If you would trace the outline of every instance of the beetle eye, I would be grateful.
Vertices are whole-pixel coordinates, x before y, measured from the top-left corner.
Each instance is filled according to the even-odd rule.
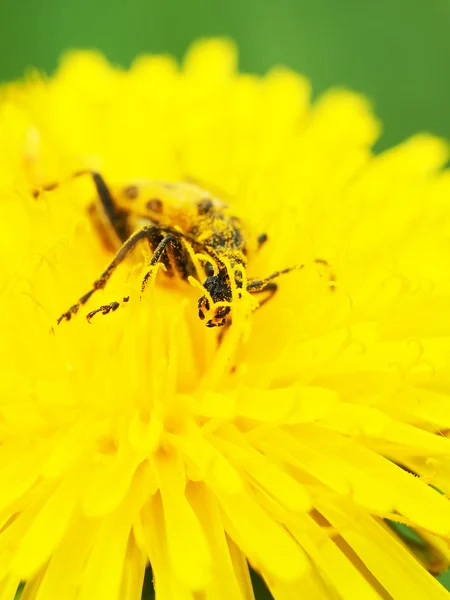
[[[205,273],[207,277],[213,276],[214,274],[214,269],[212,264],[210,263],[212,262],[206,262],[205,267]]]

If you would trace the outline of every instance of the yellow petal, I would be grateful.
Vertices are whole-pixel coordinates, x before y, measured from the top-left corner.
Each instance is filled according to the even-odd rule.
[[[335,504],[340,508],[333,507],[326,503],[320,502],[321,509],[328,520],[341,531],[341,535],[356,552],[361,559],[380,582],[393,597],[400,600],[408,600],[414,597],[423,597],[431,600],[448,598],[448,592],[425,570],[388,529],[369,515],[365,514],[359,510],[350,508],[344,509],[340,503]],[[405,577],[401,579],[397,576],[400,568]]]
[[[169,458],[159,456],[154,460],[160,483],[160,488],[164,514],[164,519],[167,538],[167,551],[174,572],[188,589],[195,591],[203,589],[209,582],[211,577],[211,556],[205,534],[197,516],[190,505],[185,495],[185,477],[179,466]]]

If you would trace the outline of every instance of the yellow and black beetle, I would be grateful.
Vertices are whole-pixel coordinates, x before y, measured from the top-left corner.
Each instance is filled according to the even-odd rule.
[[[205,294],[198,300],[198,316],[209,327],[223,327],[231,313],[233,288],[242,289],[247,266],[248,236],[239,218],[230,213],[226,205],[198,186],[188,183],[168,183],[145,180],[119,187],[109,186],[97,171],[79,171],[72,176],[90,175],[95,185],[99,202],[93,204],[90,211],[105,230],[109,243],[116,252],[114,258],[88,291],[80,297],[78,301],[59,317],[58,324],[63,320],[70,320],[95,292],[104,288],[116,268],[140,242],[145,241],[149,244],[152,252],[149,269],[142,282],[141,290],[144,291],[155,264],[162,263],[169,275],[177,275],[185,281],[198,275],[198,262],[195,258],[202,258],[204,277],[203,287]],[[264,278],[245,280],[246,291],[252,294],[263,292],[268,294],[259,305],[270,299],[277,289],[276,278],[302,265],[275,272]],[[107,314],[120,306],[120,302],[111,302],[86,314],[88,321],[97,313]],[[53,183],[34,191],[35,198],[42,191],[51,191],[61,184]],[[261,246],[268,238],[263,234],[256,239],[256,245]],[[121,302],[129,301],[127,296]]]

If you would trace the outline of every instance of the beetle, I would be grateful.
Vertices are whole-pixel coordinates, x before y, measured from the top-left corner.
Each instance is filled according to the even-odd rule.
[[[173,183],[144,180],[123,186],[110,186],[98,171],[82,170],[73,174],[71,178],[87,175],[91,177],[96,189],[98,201],[90,206],[89,211],[106,235],[108,244],[116,250],[115,256],[90,289],[80,297],[80,299],[58,318],[57,323],[70,320],[96,291],[104,288],[115,270],[140,242],[147,241],[152,251],[148,272],[144,277],[140,288],[143,293],[156,265],[161,262],[169,275],[177,275],[182,279],[192,282],[198,274],[200,259],[203,263],[203,282],[201,286],[204,292],[198,301],[198,316],[209,328],[223,327],[231,316],[233,290],[238,290],[237,297],[241,297],[243,286],[250,295],[265,292],[267,296],[257,306],[262,305],[274,295],[277,289],[275,279],[303,265],[286,268],[259,279],[247,279],[246,274],[249,245],[249,235],[239,218],[231,213],[226,205],[207,191],[192,183]],[[115,301],[89,312],[86,316],[88,321],[98,313],[105,315],[116,310],[122,302],[129,301],[128,296],[120,302]],[[51,191],[60,186],[60,182],[46,185],[33,191],[36,199],[42,191]],[[252,245],[260,248],[267,240],[267,234],[261,234]]]

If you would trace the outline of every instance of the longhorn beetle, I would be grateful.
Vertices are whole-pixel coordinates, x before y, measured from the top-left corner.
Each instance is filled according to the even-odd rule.
[[[231,313],[233,289],[242,289],[245,282],[246,291],[252,294],[266,292],[267,296],[260,302],[260,306],[273,296],[277,289],[276,278],[304,265],[286,268],[263,278],[246,280],[242,275],[246,273],[249,239],[240,219],[229,212],[226,205],[201,188],[189,183],[169,183],[144,180],[124,186],[109,186],[99,172],[83,170],[75,173],[72,178],[87,175],[91,177],[95,186],[99,203],[92,204],[89,211],[99,222],[116,254],[99,278],[94,281],[91,288],[80,299],[58,318],[57,323],[71,319],[96,291],[104,288],[115,270],[137,245],[144,241],[148,243],[153,254],[149,264],[149,269],[142,282],[140,291],[144,291],[155,265],[162,262],[168,275],[177,275],[185,281],[198,275],[199,258],[203,264],[203,294],[198,301],[198,316],[209,328],[224,326]],[[86,314],[88,321],[98,313],[107,314],[120,306],[120,302],[112,302]],[[62,183],[51,183],[33,191],[34,196],[38,197],[41,191],[52,191]],[[260,247],[267,239],[266,234],[261,234],[254,245]],[[127,302],[130,297],[125,297],[121,302]]]

